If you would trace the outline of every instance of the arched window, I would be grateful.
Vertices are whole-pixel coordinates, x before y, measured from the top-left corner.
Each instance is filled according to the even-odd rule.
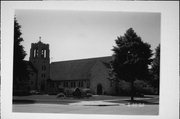
[[[46,58],[46,53],[47,53],[45,49],[44,51],[44,58]]]
[[[35,59],[36,55],[36,49],[34,49],[33,56]]]
[[[36,57],[38,57],[38,49],[36,49]]]
[[[41,57],[44,58],[44,50],[42,48],[41,53]]]

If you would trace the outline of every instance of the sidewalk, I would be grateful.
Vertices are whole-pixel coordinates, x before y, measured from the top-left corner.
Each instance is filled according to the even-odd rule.
[[[103,101],[79,101],[81,102],[71,103],[68,105],[75,106],[115,106],[126,105],[122,103],[121,104],[119,103],[115,103]]]
[[[71,105],[79,105],[84,106],[82,105],[88,106],[86,105],[95,106],[109,106],[126,105],[131,103],[129,99],[131,98],[129,97],[125,97],[111,96],[99,95],[101,96],[95,95],[93,97],[87,98],[81,98],[79,99],[70,97],[62,98],[57,98],[56,96],[42,95],[33,95],[31,96],[14,96],[13,99],[13,104],[25,104],[42,103],[54,104]],[[136,97],[134,103],[154,104],[158,104],[159,103],[159,99],[155,97],[139,98]]]

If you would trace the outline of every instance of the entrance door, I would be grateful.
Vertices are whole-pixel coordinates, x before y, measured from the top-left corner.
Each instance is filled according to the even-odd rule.
[[[99,84],[97,86],[97,95],[102,95],[102,86],[103,85]]]

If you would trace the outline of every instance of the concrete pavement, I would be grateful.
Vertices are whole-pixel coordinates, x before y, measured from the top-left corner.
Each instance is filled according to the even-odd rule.
[[[153,97],[148,96],[145,98],[135,98],[137,102],[133,103],[129,103],[129,97],[125,97],[107,96],[94,96],[90,98],[79,99],[69,98],[64,99],[62,98],[57,98],[54,96],[44,96],[38,95],[40,96],[17,97],[14,99],[18,100],[19,98],[19,101],[27,99],[34,100],[34,102],[28,103],[17,103],[13,104],[13,112],[20,112],[41,113],[55,113],[76,114],[105,114],[126,115],[158,115],[159,110],[158,99],[159,101],[158,96],[151,96]]]
[[[106,114],[110,115],[112,114],[119,115],[158,115],[159,110],[159,106],[157,105],[114,105],[98,106],[88,105],[90,106],[74,105],[68,105],[50,104],[20,104],[16,105],[13,105],[13,112],[22,112],[39,113],[55,113],[72,114]]]

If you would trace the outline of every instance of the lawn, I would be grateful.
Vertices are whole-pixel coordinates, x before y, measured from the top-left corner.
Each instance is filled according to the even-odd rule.
[[[130,101],[130,97],[124,96],[116,96],[98,95],[93,95],[92,97],[86,98],[75,98],[71,97],[59,98],[58,99],[56,95],[32,95],[28,96],[13,96],[13,104],[24,104],[41,103],[58,104],[64,104],[77,103],[83,101],[101,101],[113,103],[126,104],[134,103],[139,104],[139,103],[148,104],[159,104],[159,96],[150,95],[143,97],[136,97],[134,102],[132,102]]]

